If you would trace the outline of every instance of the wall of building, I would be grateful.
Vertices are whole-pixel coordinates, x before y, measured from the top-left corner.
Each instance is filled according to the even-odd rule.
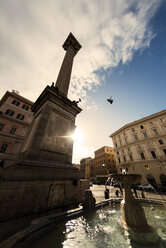
[[[142,175],[141,183],[147,183],[147,176],[152,175],[156,181],[156,183],[161,187],[161,182],[160,178],[161,174],[166,175],[166,110],[165,110],[131,123],[125,126],[118,130],[110,136],[112,137],[115,151],[117,166],[118,173],[121,173],[123,168],[129,173],[137,173]]]
[[[87,158],[83,158],[80,162],[80,178],[85,179],[89,179],[90,177],[90,166],[92,159],[93,158],[89,157]]]
[[[13,164],[17,158],[26,135],[33,118],[33,114],[30,108],[32,106],[32,102],[26,99],[18,94],[14,92],[9,92],[7,91],[0,101],[0,161],[4,160],[5,161],[4,166],[7,167]],[[9,110],[14,112],[11,116],[8,112]],[[7,147],[4,151],[4,145],[7,145]]]
[[[94,152],[95,154],[95,158],[93,160],[93,165],[92,163],[93,171],[93,176],[100,175],[108,175],[116,172],[116,161],[114,151],[115,150],[111,147],[105,146],[99,149]]]

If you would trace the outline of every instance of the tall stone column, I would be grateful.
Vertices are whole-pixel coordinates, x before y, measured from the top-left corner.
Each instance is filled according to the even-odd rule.
[[[77,52],[80,50],[81,46],[71,32],[62,46],[66,52],[66,54],[63,61],[58,77],[56,83],[56,87],[58,87],[59,91],[62,93],[67,97],[68,90],[69,86],[72,69],[73,63],[74,58]]]

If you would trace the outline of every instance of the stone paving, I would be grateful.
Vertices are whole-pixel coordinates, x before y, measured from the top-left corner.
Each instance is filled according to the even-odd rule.
[[[91,189],[93,194],[96,199],[96,203],[98,203],[104,201],[105,201],[104,193],[105,189],[105,186],[103,185],[95,185],[95,184],[89,189]],[[150,201],[152,200],[158,202],[162,202],[166,207],[166,192],[164,195],[163,193],[159,194],[151,192],[146,192],[148,191],[144,192],[145,198],[146,199]],[[122,198],[121,194],[120,193],[118,198],[115,194],[115,191],[119,188],[115,188],[111,186],[107,186],[108,190],[109,188],[110,195],[109,193],[110,198],[108,199],[115,199]],[[141,191],[139,190],[137,190],[138,198],[141,199]]]

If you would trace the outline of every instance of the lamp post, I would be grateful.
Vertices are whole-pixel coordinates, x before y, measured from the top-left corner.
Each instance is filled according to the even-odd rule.
[[[105,166],[107,166],[103,163],[104,173],[103,172],[104,175],[104,179],[105,177]]]

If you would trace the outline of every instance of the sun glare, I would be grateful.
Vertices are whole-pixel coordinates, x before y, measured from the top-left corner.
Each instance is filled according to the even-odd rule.
[[[73,135],[72,136],[73,139],[75,143],[81,143],[83,141],[84,137],[84,136],[81,130],[77,128],[76,128]]]

